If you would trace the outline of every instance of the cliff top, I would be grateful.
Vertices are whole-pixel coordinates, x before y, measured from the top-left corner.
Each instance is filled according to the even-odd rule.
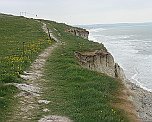
[[[104,56],[110,54],[110,53],[105,50],[101,49],[102,50],[97,50],[93,51],[89,52],[91,51],[79,52],[75,52],[78,53],[84,56],[94,56],[99,55]]]
[[[74,28],[63,23],[59,23],[47,20],[37,20],[21,17],[10,17],[6,17],[4,21],[4,19],[0,19],[1,34],[0,39],[1,46],[0,51],[1,56],[6,57],[3,62],[0,63],[1,73],[5,74],[5,80],[0,80],[0,121],[5,121],[5,119],[11,120],[16,118],[15,114],[21,111],[23,112],[25,116],[21,116],[18,113],[19,120],[25,120],[25,118],[30,121],[37,121],[44,117],[48,115],[50,117],[45,119],[51,119],[50,116],[53,115],[67,116],[72,120],[77,122],[81,122],[83,121],[88,122],[109,121],[128,122],[130,118],[127,115],[125,111],[113,105],[117,103],[124,101],[118,97],[123,88],[121,83],[116,79],[100,73],[93,71],[87,69],[80,66],[75,57],[74,54],[75,51],[80,51],[84,55],[107,55],[108,53],[103,45],[83,38],[79,38],[79,33],[77,37],[67,33],[64,31],[71,28]],[[54,47],[55,42],[49,39],[47,35],[42,28],[44,24],[48,29],[48,33],[53,34],[56,38],[60,40],[59,45],[52,52],[45,64],[44,69],[43,76],[44,80],[34,80],[34,83],[39,83],[38,87],[39,86],[43,92],[35,99],[33,97],[28,91],[22,91],[7,84],[11,82],[13,83],[17,81],[20,83],[18,84],[24,83],[31,84],[31,81],[27,81],[20,78],[18,74],[25,73],[22,71],[30,68],[31,63],[37,59],[43,57],[44,59],[44,55],[38,56],[45,48],[49,46]],[[24,105],[25,109],[21,110],[20,104]],[[31,103],[26,99],[33,99]],[[36,73],[31,71],[32,72],[26,72],[30,74]],[[25,98],[23,98],[19,95],[25,95]],[[20,97],[21,99],[18,99],[14,96]],[[27,108],[31,112],[26,112]],[[38,63],[42,66],[41,62]],[[91,50],[91,52],[85,52]],[[41,102],[38,101],[40,98]],[[1,68],[5,68],[4,70]],[[15,74],[11,74],[15,72]],[[40,69],[36,70],[39,71]]]

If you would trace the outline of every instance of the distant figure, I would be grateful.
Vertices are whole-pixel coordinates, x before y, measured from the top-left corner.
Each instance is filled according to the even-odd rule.
[[[37,15],[36,16],[37,18]]]

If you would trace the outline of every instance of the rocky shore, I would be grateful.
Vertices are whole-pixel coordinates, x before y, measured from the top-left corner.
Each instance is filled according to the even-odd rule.
[[[141,88],[133,83],[132,83],[128,80],[124,80],[124,82],[126,86],[132,94],[131,96],[131,100],[135,106],[137,114],[139,118],[142,122],[152,122],[152,93]]]

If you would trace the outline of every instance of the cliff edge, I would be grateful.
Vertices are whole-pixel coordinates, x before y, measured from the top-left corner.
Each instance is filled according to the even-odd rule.
[[[122,81],[125,77],[125,76],[123,72],[123,70],[118,64],[114,62],[114,59],[112,55],[107,51],[102,49],[103,50],[96,50],[92,52],[75,52],[75,55],[81,65],[82,66],[91,70],[96,71],[107,74],[107,75],[112,77],[121,79]],[[73,34],[73,35],[81,37],[85,39],[88,39],[89,33],[90,32],[85,29],[75,28],[71,28],[64,31],[72,34]]]
[[[119,65],[119,64],[114,61],[114,57],[112,56],[110,52],[109,53],[106,49],[102,49],[100,50],[90,51],[82,52],[78,52],[80,51],[75,52],[75,57],[76,57],[78,61],[81,66],[90,70],[95,71],[106,74],[107,75],[111,77],[119,79],[122,83],[123,85],[123,89],[120,90],[122,90],[118,95],[117,97],[121,99],[120,100],[119,103],[114,104],[115,107],[125,110],[128,114],[129,117],[131,121],[136,122],[140,122],[140,121],[137,116],[137,112],[134,105],[133,106],[132,96],[133,98],[132,94],[126,85],[126,78],[123,70]],[[86,36],[88,36],[84,38],[87,39],[88,39],[89,32],[88,35],[84,35]],[[80,36],[82,35],[80,34],[79,34]]]
[[[64,32],[68,32],[76,36],[83,37],[81,38],[88,39],[89,33],[90,32],[85,29],[75,28],[71,28],[69,29],[68,29]]]
[[[93,52],[75,52],[75,55],[76,57],[79,61],[81,65],[82,66],[91,70],[96,71],[107,74],[107,75],[112,77],[122,79],[122,81],[125,77],[125,76],[122,69],[118,64],[114,62],[114,59],[112,55],[108,52],[104,50],[97,50]]]

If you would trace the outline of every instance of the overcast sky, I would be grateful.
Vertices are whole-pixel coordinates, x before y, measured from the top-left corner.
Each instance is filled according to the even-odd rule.
[[[37,14],[39,18],[43,18],[60,22],[63,22],[69,24],[90,24],[105,23],[136,22],[152,22],[152,0],[0,0],[0,12],[3,13],[7,13],[11,14],[20,15],[20,12],[27,12],[26,16],[31,17],[35,17],[36,13]]]

